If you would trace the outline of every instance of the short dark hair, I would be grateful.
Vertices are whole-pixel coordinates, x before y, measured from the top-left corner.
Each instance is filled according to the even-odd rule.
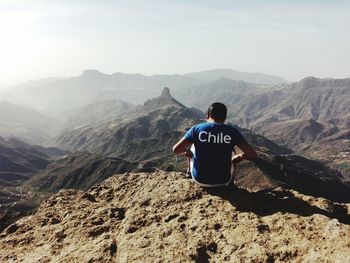
[[[209,116],[210,117],[214,119],[214,120],[218,120],[225,121],[227,114],[227,108],[224,104],[219,102],[214,102],[216,103],[212,103],[208,109],[207,113]]]

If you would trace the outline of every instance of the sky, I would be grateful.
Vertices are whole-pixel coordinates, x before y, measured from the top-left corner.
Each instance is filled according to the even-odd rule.
[[[308,1],[294,0],[290,1],[228,0],[122,0],[74,0],[30,0],[0,0],[0,87],[6,87],[32,80],[50,77],[67,77],[79,75],[85,69],[95,69],[108,74],[117,72],[151,74],[180,74],[218,68],[229,68],[241,71],[266,73],[283,77],[290,81],[297,81],[308,76],[341,78],[350,77],[350,0]]]

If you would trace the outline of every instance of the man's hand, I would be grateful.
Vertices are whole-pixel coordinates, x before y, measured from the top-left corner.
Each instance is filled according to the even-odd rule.
[[[239,154],[238,154],[232,157],[232,160],[231,160],[233,164],[237,164],[241,162],[244,158],[243,157],[243,153]]]
[[[177,155],[184,155],[190,150],[186,150],[192,145],[192,142],[189,141],[184,138],[182,138],[178,143],[173,146],[173,152]],[[188,158],[192,158],[193,157],[189,157],[185,156]],[[194,155],[191,152],[192,156]]]
[[[244,159],[248,160],[253,161],[257,159],[257,154],[255,150],[245,141],[244,141],[237,145],[239,149],[244,153],[241,155],[242,159]]]
[[[189,159],[191,159],[193,157],[193,153],[189,150],[186,150],[184,154],[185,157]]]

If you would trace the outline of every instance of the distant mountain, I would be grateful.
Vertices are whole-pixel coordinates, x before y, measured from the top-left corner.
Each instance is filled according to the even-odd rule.
[[[19,183],[27,179],[36,172],[42,169],[46,168],[49,162],[49,155],[43,151],[41,151],[34,147],[30,148],[26,147],[18,146],[11,141],[12,140],[7,141],[0,137],[0,186],[6,186],[19,185]]]
[[[350,127],[350,79],[318,79],[310,77],[298,82],[277,86],[272,86],[267,89],[262,89],[260,85],[253,84],[225,79],[221,79],[208,84],[196,86],[176,93],[177,97],[180,101],[185,101],[187,105],[197,107],[205,111],[212,102],[218,100],[224,102],[229,108],[229,118],[234,121],[238,125],[242,126],[255,127],[260,123],[269,122],[267,123],[294,120],[307,120],[312,119],[317,122],[328,122],[336,127],[345,128]]]
[[[190,88],[184,88],[173,91],[176,98],[187,106],[196,107],[200,109],[205,112],[210,104],[216,101],[223,101],[233,107],[239,108],[243,100],[250,98],[255,95],[265,93],[271,90],[273,87],[266,87],[266,85],[260,85],[246,82],[238,80],[234,80],[227,78],[222,77],[209,83],[200,85],[194,86]],[[229,112],[232,114],[237,114],[234,112]]]
[[[262,84],[271,83],[282,83],[287,82],[281,78],[258,73],[247,73],[230,70],[215,70],[197,73],[168,75],[157,75],[147,76],[140,74],[127,74],[123,73],[105,74],[95,70],[86,70],[79,76],[69,78],[65,78],[54,80],[32,82],[15,87],[6,92],[0,94],[0,98],[3,97],[14,103],[37,109],[49,115],[58,116],[64,112],[72,110],[98,101],[102,101],[114,99],[126,101],[135,104],[142,103],[147,99],[155,97],[164,86],[170,87],[174,92],[178,89],[191,87],[211,82],[213,80],[224,78],[254,82]]]
[[[46,168],[51,161],[60,158],[69,152],[52,147],[43,147],[34,145],[30,145],[13,138],[6,140],[0,136],[0,186],[18,186],[22,182],[26,180],[32,176],[37,172]]]
[[[97,127],[88,126],[64,132],[58,136],[55,145],[60,148],[72,151],[80,150],[86,150],[97,153],[116,157],[131,161],[144,161],[149,159],[169,156],[174,157],[170,147],[175,144],[188,128],[201,122],[205,115],[195,110],[186,107],[176,100],[171,96],[168,88],[164,88],[160,96],[145,102],[143,106],[138,107],[133,111],[129,112],[127,116],[120,120],[118,119]],[[259,146],[265,147],[277,153],[290,153],[290,150],[280,147],[274,143],[265,139],[265,138],[252,135],[249,131],[242,131],[248,138]]]
[[[30,145],[16,139],[10,139],[6,140],[0,136],[0,220],[1,222],[2,215],[7,213],[10,208],[15,212],[12,216],[20,214],[24,210],[29,210],[39,204],[35,202],[28,203],[22,201],[30,196],[30,193],[22,188],[21,184],[29,179],[39,172],[47,168],[48,165],[55,160],[67,154],[67,151],[63,151],[53,147],[45,148],[40,146]]]
[[[99,101],[115,99],[127,101],[134,104],[141,103],[159,93],[161,87],[168,86],[174,88],[187,87],[201,83],[202,81],[181,75],[160,75],[146,76],[139,74],[131,74],[117,73],[109,75],[95,70],[85,70],[80,76],[62,79],[43,85],[28,85],[28,88],[23,88],[19,89],[13,88],[13,92],[7,93],[3,95],[20,104],[30,106],[52,115],[56,116],[79,107]]]
[[[117,119],[97,127],[88,126],[65,132],[58,136],[55,145],[62,149],[79,150],[86,150],[97,153],[121,158],[130,161],[138,161],[160,156],[172,156],[170,145],[179,139],[180,134],[200,120],[205,115],[198,115],[198,113],[184,106],[173,98],[171,96],[168,88],[165,88],[160,96],[145,102],[143,106],[138,107],[122,119]]]
[[[328,122],[339,128],[350,128],[350,79],[319,79],[310,77],[298,82],[290,84],[276,93],[260,94],[250,100],[255,104],[267,96],[273,97],[275,101],[271,100],[261,111],[249,112],[249,115],[253,117],[253,125],[266,121],[272,117],[280,121],[295,119],[312,119],[318,122]],[[245,107],[248,108],[250,104]]]
[[[87,152],[76,152],[54,162],[51,162],[48,167],[37,174],[24,183],[22,187],[27,188],[32,191],[37,192],[43,191],[46,192],[56,192],[64,188],[87,189],[95,184],[100,182],[114,174],[129,172],[136,169],[138,165],[116,158],[108,158]]]
[[[94,103],[63,113],[61,118],[66,120],[61,125],[60,129],[63,130],[73,129],[89,125],[92,126],[100,125],[111,120],[123,118],[124,115],[133,110],[136,106],[127,102],[122,101],[118,100],[109,100],[107,101],[98,101]]]
[[[2,101],[0,104],[0,136],[7,137],[15,137],[32,144],[43,144],[49,140],[56,125],[58,125],[58,120],[46,116],[36,110],[12,104],[7,101]]]
[[[45,78],[34,80],[29,81],[25,83],[20,84],[15,86],[16,89],[24,89],[30,87],[34,87],[42,85],[46,85],[52,83],[56,81],[64,79],[61,77],[48,77],[46,78]]]
[[[262,84],[274,84],[287,83],[288,81],[280,77],[261,73],[255,73],[243,72],[230,69],[215,69],[213,70],[208,70],[200,72],[189,73],[185,75],[191,77],[198,79],[209,81],[214,81],[221,78],[226,78],[234,80],[240,80],[246,82]]]
[[[310,77],[299,82],[290,84],[281,90],[257,95],[247,99],[241,105],[241,110],[237,116],[233,116],[233,121],[239,125],[251,128],[254,132],[264,135],[278,143],[289,147],[308,156],[323,160],[328,163],[331,161],[333,166],[341,170],[350,177],[350,164],[349,160],[350,154],[350,79],[318,79]],[[260,109],[255,106],[260,104]]]

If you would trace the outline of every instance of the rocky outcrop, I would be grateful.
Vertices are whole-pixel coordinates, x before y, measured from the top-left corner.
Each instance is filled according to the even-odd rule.
[[[58,160],[52,160],[35,158],[39,153],[35,152],[37,155],[29,155],[17,148],[15,150],[21,153],[22,159],[15,159],[16,155],[12,154],[13,160],[23,165],[6,167],[0,155],[0,230],[15,220],[33,211],[40,203],[44,199],[63,188],[86,189],[97,183],[99,183],[110,176],[117,173],[122,173],[135,170],[139,165],[115,158],[109,158],[86,152],[76,152],[68,155]],[[23,172],[15,171],[24,168],[33,170]],[[3,168],[11,168],[9,171],[3,172]],[[33,163],[40,167],[33,167]],[[48,155],[44,155],[48,158]]]
[[[86,191],[74,190],[63,190],[43,202],[35,214],[21,219],[4,230],[0,235],[0,261],[71,262],[172,262],[176,261],[211,262],[235,262],[239,261],[272,262],[293,262],[298,261],[321,262],[346,262],[350,260],[350,229],[349,204],[334,203],[325,199],[306,196],[294,191],[279,189],[256,192],[250,192],[241,188],[216,191],[203,189],[184,177],[180,173],[159,171],[154,173],[141,173],[118,175],[112,177]]]
[[[171,96],[168,88],[165,88],[160,96],[147,101],[141,106],[130,112],[122,119],[117,119],[104,124],[98,127],[85,127],[65,132],[57,137],[56,144],[59,148],[74,150],[86,150],[97,153],[121,158],[130,161],[137,161],[146,160],[162,156],[167,156],[172,155],[171,146],[176,143],[185,131],[193,125],[199,122],[203,116],[192,110],[187,108]]]

